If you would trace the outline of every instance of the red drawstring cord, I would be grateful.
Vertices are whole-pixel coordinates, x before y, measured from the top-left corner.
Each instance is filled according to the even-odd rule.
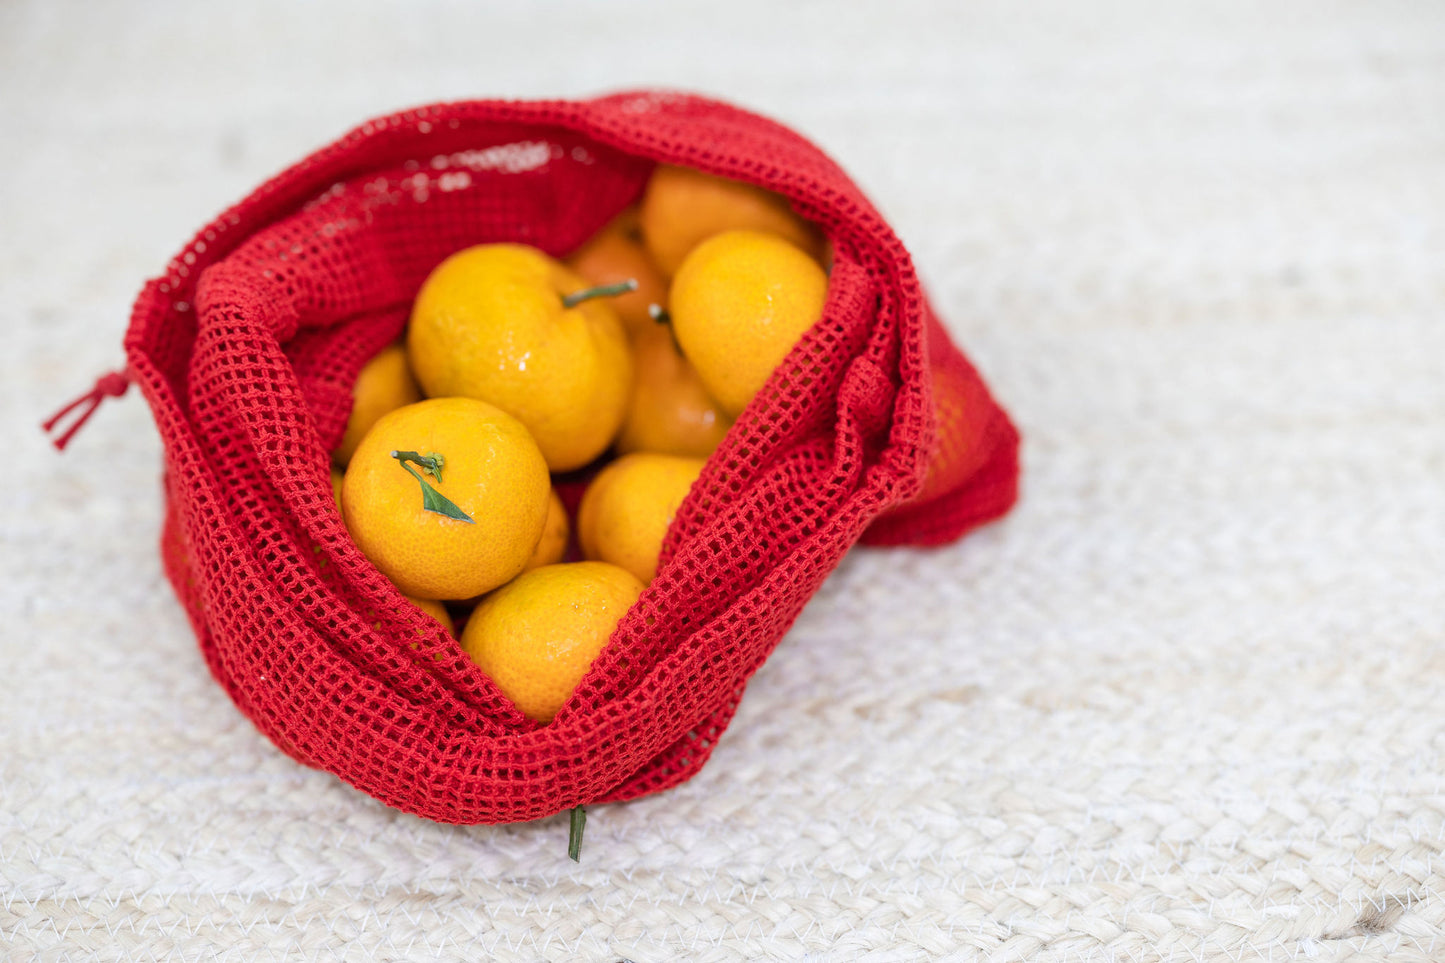
[[[119,397],[125,394],[131,382],[129,373],[123,370],[110,372],[101,376],[90,391],[66,405],[41,425],[46,433],[53,432],[59,422],[76,409],[84,407],[66,430],[51,441],[57,449],[63,451],[73,436],[86,422],[106,397]]]

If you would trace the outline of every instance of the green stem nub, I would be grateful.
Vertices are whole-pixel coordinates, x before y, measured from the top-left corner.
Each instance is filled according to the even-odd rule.
[[[571,810],[570,819],[568,854],[573,861],[580,862],[580,854],[586,822],[586,810],[584,806],[578,805]]]
[[[562,301],[564,308],[570,309],[587,300],[598,297],[609,297],[621,295],[636,290],[638,286],[636,278],[610,284],[597,286],[572,293],[563,297]]]
[[[390,455],[398,460],[407,471],[417,477],[416,473],[413,469],[405,467],[407,462],[412,462],[421,467],[423,471],[431,475],[440,483],[442,479],[441,472],[445,464],[445,460],[443,456],[437,453],[430,453],[423,455],[414,451],[403,451],[393,450]]]
[[[649,304],[648,313],[652,320],[658,324],[666,326],[673,345],[678,355],[686,357],[678,338],[676,330],[672,323],[672,318],[668,310],[657,304]]]
[[[415,451],[404,451],[394,450],[389,454],[398,461],[402,468],[418,481],[422,488],[423,500],[423,510],[439,514],[461,521],[474,524],[474,520],[462,509],[435,489],[422,475],[412,468],[408,462],[415,463],[425,472],[432,475],[439,484],[442,480],[441,472],[445,463],[444,457],[437,453],[421,454]]]

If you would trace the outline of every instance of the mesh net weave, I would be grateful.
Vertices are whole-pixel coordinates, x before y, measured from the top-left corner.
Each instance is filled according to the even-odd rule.
[[[801,136],[762,117],[700,97],[643,91],[578,102],[471,102],[424,107],[372,121],[280,174],[201,231],[138,299],[125,343],[130,369],[154,411],[166,454],[163,559],[211,670],[240,709],[280,748],[399,809],[448,823],[509,822],[548,815],[582,803],[624,800],[674,786],[699,771],[739,703],[745,684],[852,544],[940,544],[1007,510],[1016,495],[1018,435],[926,303],[903,245],[842,170]],[[527,721],[433,621],[416,610],[356,549],[332,501],[327,456],[342,435],[360,365],[404,329],[411,300],[428,271],[453,251],[478,242],[519,241],[565,256],[637,197],[658,161],[691,166],[777,191],[830,238],[836,251],[823,318],[792,351],[710,460],[669,531],[659,572],[573,696],[549,726]]]

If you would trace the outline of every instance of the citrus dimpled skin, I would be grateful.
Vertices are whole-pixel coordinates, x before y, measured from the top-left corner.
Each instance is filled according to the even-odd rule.
[[[701,472],[706,459],[634,452],[620,457],[603,469],[588,486],[579,505],[577,526],[580,548],[585,558],[605,561],[623,567],[645,584],[655,577],[663,541],[677,511]]]
[[[727,230],[747,229],[776,234],[817,257],[822,245],[817,231],[792,212],[785,198],[759,187],[678,166],[660,165],[650,178],[640,205],[639,220],[645,245],[658,267],[669,277],[676,273],[691,250],[709,237]]]
[[[342,439],[332,456],[336,462],[344,466],[350,459],[361,439],[382,415],[395,409],[422,400],[420,390],[410,370],[405,348],[398,342],[383,348],[361,368],[353,385],[353,404]]]
[[[561,562],[566,554],[571,527],[566,509],[557,491],[553,487],[548,500],[548,510],[542,534],[531,556],[525,566],[523,571]]]
[[[547,512],[550,477],[538,447],[521,423],[493,405],[469,398],[434,398],[398,409],[382,417],[360,443],[342,482],[343,519],[361,551],[407,595],[427,599],[467,599],[499,586],[520,572],[540,539]],[[470,523],[423,508],[423,486],[391,452],[413,451],[423,455],[440,454],[444,460],[439,481],[413,464],[408,466],[472,519]]]
[[[705,458],[721,443],[733,421],[707,392],[693,366],[680,353],[671,334],[662,326],[654,324],[654,329],[634,339],[634,385],[626,417],[615,444],[618,453],[641,451]]]
[[[488,675],[525,716],[539,723],[550,722],[578,685],[625,614],[641,594],[644,586],[627,571],[602,562],[576,562],[546,566],[526,572],[481,601],[466,624],[460,642],[470,658]]]
[[[538,249],[518,244],[488,244],[465,249],[444,260],[426,279],[413,305],[406,343],[414,372],[427,396],[471,396],[495,405],[519,419],[533,435],[551,470],[563,472],[588,464],[608,447],[621,424],[631,384],[631,359],[622,323],[604,298],[595,298],[566,309],[562,298],[588,288],[590,284]]]
[[[740,413],[799,339],[821,316],[827,293],[827,277],[814,259],[788,242],[774,236],[752,231],[730,231],[710,238],[693,250],[677,273],[670,291],[670,310],[673,329],[685,356],[694,366],[706,389],[732,417]]]
[[[640,242],[627,234],[624,228],[614,224],[601,231],[568,259],[567,265],[590,284],[603,285],[629,280],[637,281],[637,289],[610,299],[609,304],[622,320],[630,341],[658,326],[649,313],[650,305],[666,306],[666,283]]]

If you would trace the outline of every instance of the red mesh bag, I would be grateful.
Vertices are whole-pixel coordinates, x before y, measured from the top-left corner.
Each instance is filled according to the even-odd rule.
[[[401,810],[449,823],[504,822],[540,817],[584,803],[625,800],[673,786],[700,770],[740,702],[742,689],[852,544],[941,544],[1006,511],[1016,497],[1017,434],[925,301],[904,246],[841,169],[799,135],[755,114],[693,96],[639,93],[575,102],[472,102],[424,107],[370,122],[280,174],[201,231],[138,299],[125,343],[130,372],[153,408],[166,453],[163,558],[211,671],[241,710],[281,749]],[[691,166],[777,191],[831,239],[835,254],[823,318],[792,351],[710,460],[667,535],[660,571],[563,710],[545,727],[526,720],[436,624],[409,604],[354,546],[333,503],[327,465],[349,414],[352,382],[363,362],[403,330],[414,295],[428,271],[450,253],[478,242],[521,241],[564,256],[637,197],[658,161]],[[934,384],[953,398],[936,419],[946,429],[935,443]]]

